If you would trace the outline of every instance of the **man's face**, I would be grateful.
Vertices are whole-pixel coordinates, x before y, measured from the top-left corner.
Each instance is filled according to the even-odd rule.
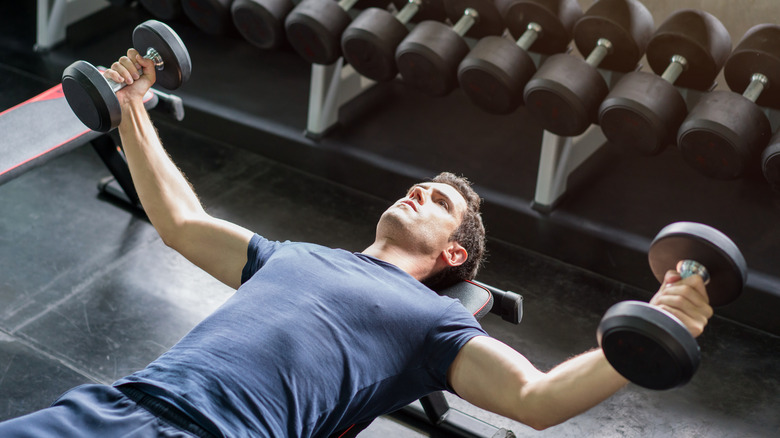
[[[450,237],[460,224],[467,208],[466,202],[462,195],[452,186],[442,183],[420,183],[412,187],[404,198],[400,199],[384,212],[377,227],[377,237],[392,239],[395,243],[420,253],[427,254],[436,254],[447,247]]]

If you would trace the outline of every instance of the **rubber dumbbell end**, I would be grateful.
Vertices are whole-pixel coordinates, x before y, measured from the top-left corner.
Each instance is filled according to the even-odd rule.
[[[605,314],[598,328],[597,335],[598,341],[610,365],[624,377],[637,385],[654,390],[666,390],[681,386],[689,382],[695,373],[700,363],[700,349],[693,336],[677,318],[669,313],[643,302],[635,301],[625,301],[613,305]]]
[[[85,61],[76,61],[64,70],[62,78],[62,84],[63,92],[70,107],[82,123],[90,129],[99,132],[107,132],[119,125],[121,118],[121,109],[115,91],[108,80],[91,64]]]

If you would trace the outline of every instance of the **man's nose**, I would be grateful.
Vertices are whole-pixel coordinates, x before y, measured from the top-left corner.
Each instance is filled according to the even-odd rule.
[[[419,186],[416,186],[412,192],[412,197],[417,200],[418,204],[423,204],[428,201],[427,200],[427,193],[425,189]]]

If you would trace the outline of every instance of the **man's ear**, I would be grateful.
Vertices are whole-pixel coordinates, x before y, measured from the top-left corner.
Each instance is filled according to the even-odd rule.
[[[448,243],[448,247],[442,251],[442,257],[447,265],[452,267],[461,265],[467,260],[468,256],[467,250],[461,246],[458,242],[454,241]]]

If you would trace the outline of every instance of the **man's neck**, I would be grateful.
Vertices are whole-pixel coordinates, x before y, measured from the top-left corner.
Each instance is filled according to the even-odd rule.
[[[436,263],[436,258],[426,255],[417,254],[403,249],[386,241],[375,241],[372,245],[365,249],[363,253],[392,264],[406,272],[416,279],[421,280],[429,276]]]

